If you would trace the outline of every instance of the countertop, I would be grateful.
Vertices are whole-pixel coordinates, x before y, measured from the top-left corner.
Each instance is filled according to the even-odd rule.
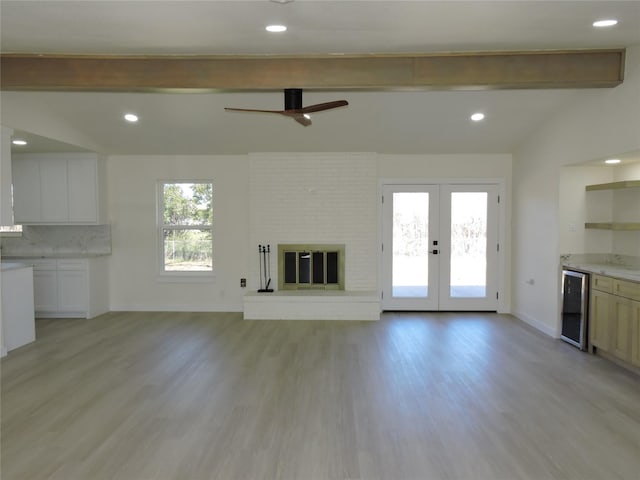
[[[4,272],[5,271],[15,270],[27,268],[32,268],[32,266],[27,264],[20,263],[14,262],[4,262],[4,261],[0,263],[0,271]]]
[[[640,282],[640,269],[615,264],[599,263],[567,262],[563,262],[563,267],[566,267],[589,273],[593,273],[600,274],[626,280]]]
[[[19,254],[3,255],[1,260],[37,259],[67,259],[90,258],[94,258],[111,255],[111,253],[32,253],[28,254]]]

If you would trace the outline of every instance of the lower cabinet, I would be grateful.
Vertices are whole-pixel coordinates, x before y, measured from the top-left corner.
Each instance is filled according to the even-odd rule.
[[[76,312],[83,313],[87,311],[88,305],[88,295],[86,291],[87,287],[87,274],[86,270],[71,271],[63,270],[57,271],[58,293],[58,310],[62,312]]]
[[[591,286],[589,328],[591,345],[599,351],[603,351],[624,362],[640,367],[640,283],[627,281],[593,274]]]
[[[631,362],[635,367],[640,367],[640,301],[633,301],[631,309]]]
[[[612,304],[611,329],[612,336],[611,339],[611,353],[621,360],[629,362],[631,359],[631,326],[632,302],[630,299],[614,296]]]
[[[22,262],[32,264],[34,268],[34,306],[37,317],[68,317],[91,318],[106,312],[108,308],[108,286],[106,264],[104,257],[86,259],[23,259]]]
[[[34,280],[34,307],[36,312],[57,311],[58,307],[57,280],[57,275],[54,264],[53,269],[40,269],[34,264],[33,278]]]

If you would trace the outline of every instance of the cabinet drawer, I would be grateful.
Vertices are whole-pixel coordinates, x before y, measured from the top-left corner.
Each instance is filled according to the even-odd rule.
[[[614,279],[610,277],[594,274],[592,277],[592,281],[591,285],[592,289],[601,291],[609,293],[613,293],[613,285]]]
[[[615,279],[613,279],[613,293],[616,295],[631,299],[640,301],[640,283],[633,282]]]
[[[59,270],[86,270],[86,266],[87,264],[85,259],[59,259],[57,265]]]

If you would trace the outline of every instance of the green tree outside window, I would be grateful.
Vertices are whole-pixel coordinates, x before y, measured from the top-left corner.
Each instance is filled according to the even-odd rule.
[[[211,272],[213,268],[213,206],[212,202],[213,186],[211,182],[161,182],[161,201],[162,269],[166,272]]]

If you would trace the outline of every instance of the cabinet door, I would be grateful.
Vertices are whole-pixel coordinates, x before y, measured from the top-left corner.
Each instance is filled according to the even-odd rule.
[[[630,361],[631,355],[631,337],[632,315],[632,300],[616,296],[612,300],[612,305],[613,309],[611,317],[611,337],[610,341],[611,353],[622,360],[626,361]]]
[[[41,199],[39,162],[35,159],[17,158],[12,161],[13,192],[14,208],[14,221],[18,224],[37,222],[41,222]]]
[[[87,271],[58,270],[58,308],[60,312],[81,312],[86,313],[87,309]]]
[[[68,218],[67,172],[67,163],[65,159],[44,159],[39,162],[40,166],[40,184],[42,199],[42,212],[41,221],[46,223],[50,222],[53,223],[66,222]]]
[[[12,174],[11,141],[11,137],[13,130],[0,125],[0,226],[12,226],[14,222],[12,191]]]
[[[589,324],[590,338],[591,345],[608,352],[610,339],[609,330],[609,318],[611,310],[612,295],[595,290],[591,291],[590,320]]]
[[[69,222],[75,222],[93,223],[97,222],[97,165],[95,159],[68,159],[67,163],[68,173],[68,196]]]
[[[631,363],[640,368],[640,301],[633,301],[631,304]]]
[[[44,270],[42,271],[34,270],[33,274],[34,290],[34,307],[36,312],[57,312],[58,308],[58,300],[57,275],[55,270]]]

